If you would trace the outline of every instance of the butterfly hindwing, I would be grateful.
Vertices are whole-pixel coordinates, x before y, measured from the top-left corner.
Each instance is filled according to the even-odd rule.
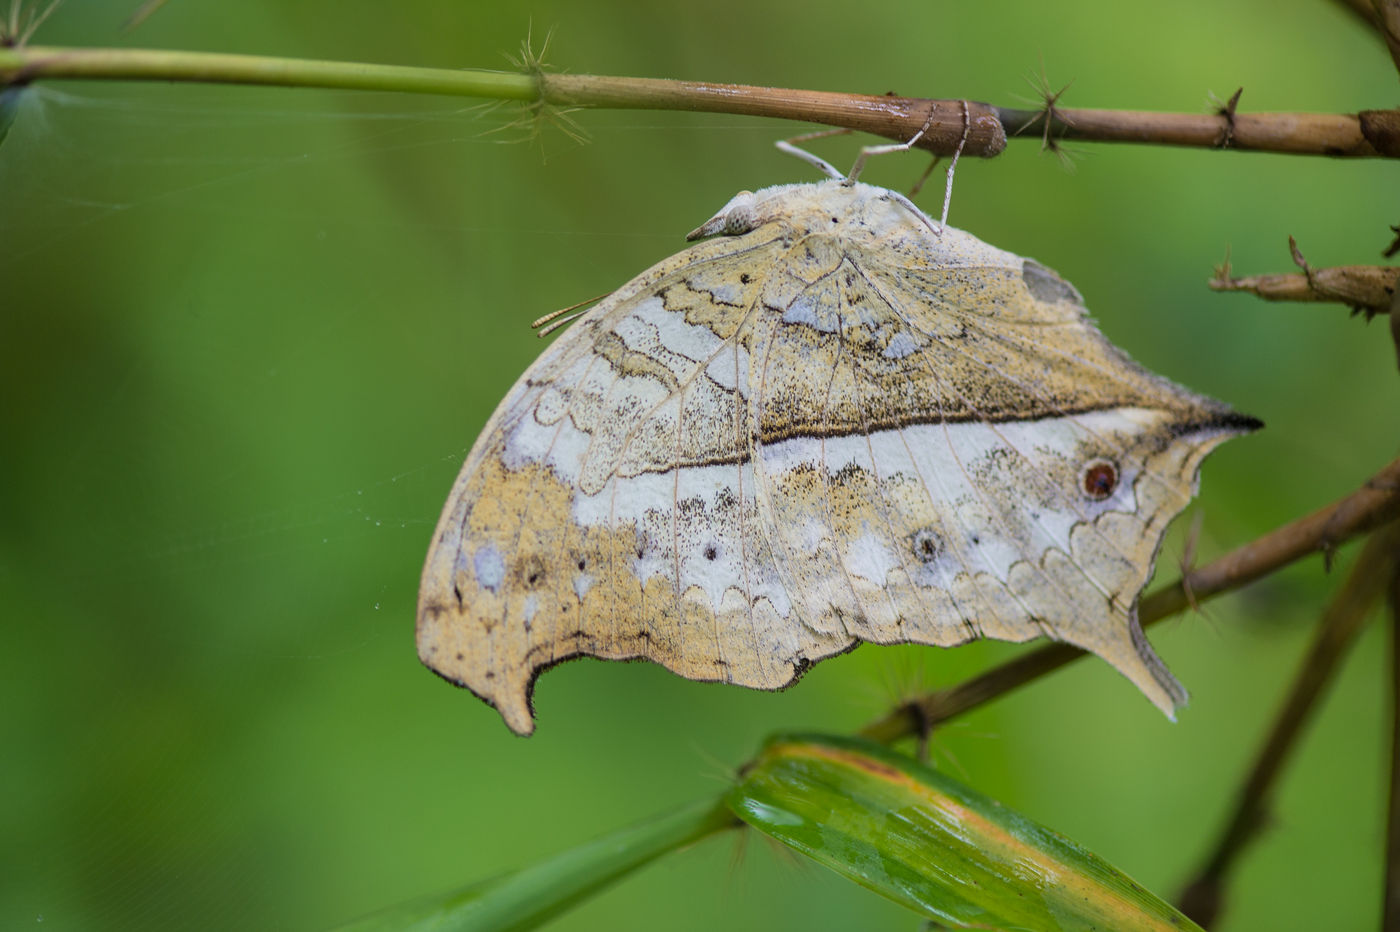
[[[656,266],[605,300],[559,338],[510,391],[467,459],[436,532],[424,574],[418,621],[419,655],[431,668],[497,706],[512,729],[523,734],[533,730],[530,695],[537,672],[574,655],[652,659],[689,678],[776,688],[793,680],[794,637],[786,622],[790,603],[760,528],[749,448],[748,359],[739,337],[753,297],[741,270],[763,246],[755,243],[738,255],[726,243],[709,243]]]

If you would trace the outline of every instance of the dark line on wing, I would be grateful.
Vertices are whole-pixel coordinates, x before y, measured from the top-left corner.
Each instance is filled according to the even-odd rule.
[[[913,426],[964,423],[970,422],[992,424],[1035,421],[1061,418],[1126,407],[1146,407],[1129,401],[1116,401],[1106,403],[1058,408],[1028,416],[1023,412],[999,411],[979,411],[941,415],[937,412],[894,418],[872,418],[867,423],[839,424],[825,426],[804,424],[781,430],[761,430],[757,440],[761,446],[801,438],[816,440],[895,430]],[[1212,416],[1174,423],[1168,426],[1173,436],[1183,436],[1206,430],[1252,431],[1263,425],[1257,419],[1230,411],[1223,411]],[[641,472],[667,472],[674,468],[735,464],[749,462],[749,451],[739,451],[733,454],[708,457],[697,457],[669,462]]]

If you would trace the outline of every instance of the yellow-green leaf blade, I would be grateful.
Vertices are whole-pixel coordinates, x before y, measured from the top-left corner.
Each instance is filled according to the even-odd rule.
[[[863,885],[930,918],[952,926],[1042,930],[1199,930],[1197,926],[1118,870],[1062,836],[908,758],[863,740],[820,736],[792,736],[772,740],[728,796],[729,806],[746,822]]]
[[[450,893],[397,906],[342,927],[340,932],[523,932],[534,928],[603,890],[626,875],[665,854],[735,824],[725,807],[708,801],[631,826],[518,871],[470,885]]]

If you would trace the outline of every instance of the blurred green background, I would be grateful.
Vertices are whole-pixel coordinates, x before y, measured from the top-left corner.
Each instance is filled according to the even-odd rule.
[[[1024,648],[988,643],[955,650],[868,647],[820,666],[788,693],[770,694],[688,683],[645,664],[568,663],[540,680],[536,737],[514,739],[491,710],[419,667],[413,645],[414,597],[427,540],[463,456],[493,407],[540,348],[529,320],[614,287],[682,246],[682,236],[740,189],[814,177],[770,143],[803,127],[734,117],[629,112],[575,114],[587,143],[547,127],[537,143],[506,127],[514,113],[455,100],[289,90],[63,83],[32,88],[0,160],[0,927],[313,929],[531,862],[623,824],[710,794],[775,729],[854,730],[917,686],[948,684]],[[1397,79],[1380,43],[1336,3],[1302,0],[1139,5],[1098,2],[663,4],[174,0],[133,33],[119,28],[138,1],[68,0],[36,41],[244,52],[452,67],[503,67],[526,33],[556,29],[548,58],[562,70],[977,99],[1018,106],[1042,63],[1066,105],[1199,111],[1243,85],[1242,110],[1351,111],[1394,104]],[[1206,559],[1352,489],[1396,453],[1400,411],[1389,336],[1334,307],[1277,306],[1208,291],[1204,283],[1229,247],[1238,273],[1289,271],[1288,233],[1315,265],[1375,262],[1400,214],[1394,164],[1134,147],[1075,145],[1072,171],[1028,140],[990,163],[961,163],[950,220],[1000,247],[1043,260],[1078,285],[1107,334],[1148,366],[1264,419],[1269,428],[1219,451],[1204,470],[1200,556]],[[937,766],[1079,841],[1159,892],[1172,897],[1214,836],[1335,580],[1315,559],[1152,632],[1194,701],[1173,726],[1102,662],[1084,662],[947,728],[933,746]],[[1281,785],[1275,823],[1243,864],[1223,929],[1369,928],[1379,915],[1387,720],[1383,628],[1371,626]],[[556,929],[914,929],[914,916],[772,847],[722,839],[670,858],[557,922]],[[877,159],[864,179],[907,189],[927,162],[921,154]],[[1167,577],[1183,552],[1183,519],[1162,554]],[[837,138],[818,151],[845,166],[857,143]],[[940,184],[920,197],[936,211]]]

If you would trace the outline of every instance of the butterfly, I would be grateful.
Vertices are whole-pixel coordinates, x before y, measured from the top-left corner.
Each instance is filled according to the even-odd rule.
[[[1042,635],[1092,651],[1114,666],[1170,717],[1187,696],[1140,631],[1135,607],[1169,523],[1195,493],[1200,462],[1221,442],[1262,425],[1137,365],[1091,324],[1079,292],[1050,269],[934,222],[896,191],[836,178],[740,193],[687,238],[700,241],[645,271],[588,310],[531,365],[502,401],[465,461],[433,536],[422,579],[417,620],[418,653],[426,666],[493,705],[516,734],[534,731],[533,686],[540,671],[577,656],[652,660],[686,678],[768,689],[785,688],[816,662],[863,643],[955,646],[980,637],[1022,642]]]

